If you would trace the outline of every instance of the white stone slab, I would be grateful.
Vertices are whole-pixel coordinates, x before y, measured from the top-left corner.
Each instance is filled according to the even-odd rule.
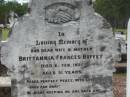
[[[9,77],[0,77],[0,87],[11,87],[11,78]]]

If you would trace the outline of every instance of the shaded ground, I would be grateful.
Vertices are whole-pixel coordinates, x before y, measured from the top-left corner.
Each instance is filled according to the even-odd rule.
[[[0,87],[0,97],[11,97],[11,89],[8,87]]]

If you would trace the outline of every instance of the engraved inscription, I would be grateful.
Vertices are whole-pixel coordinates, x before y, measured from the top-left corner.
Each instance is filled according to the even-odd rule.
[[[66,22],[74,21],[78,20],[80,17],[80,13],[79,9],[75,6],[71,4],[63,2],[59,2],[61,3],[55,3],[50,5],[45,8],[45,19],[48,23],[59,24],[68,23]]]

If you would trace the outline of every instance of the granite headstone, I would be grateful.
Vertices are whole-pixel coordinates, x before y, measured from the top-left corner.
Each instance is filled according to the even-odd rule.
[[[30,15],[24,17],[16,23],[12,31],[12,35],[10,37],[8,41],[2,48],[2,64],[5,64],[10,70],[12,81],[12,97],[113,97],[112,86],[113,65],[114,47],[114,40],[111,26],[99,15],[95,13],[90,3],[90,0],[32,0],[30,5],[31,9]]]

